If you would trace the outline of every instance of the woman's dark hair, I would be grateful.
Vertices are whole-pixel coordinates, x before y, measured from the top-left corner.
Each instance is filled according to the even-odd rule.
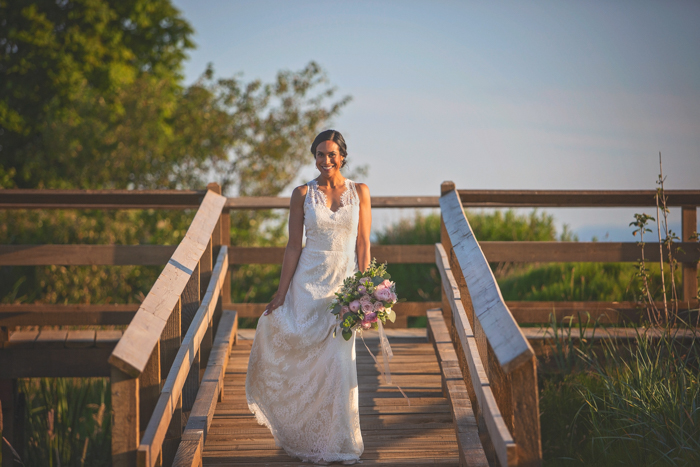
[[[316,150],[319,144],[326,141],[331,141],[335,142],[339,146],[340,154],[343,158],[341,168],[346,165],[347,157],[347,148],[345,140],[341,133],[333,129],[329,129],[322,132],[317,135],[312,144],[310,149],[313,156],[316,157]]]

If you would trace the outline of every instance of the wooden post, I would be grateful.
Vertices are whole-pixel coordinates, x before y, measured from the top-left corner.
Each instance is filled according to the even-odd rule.
[[[518,389],[511,391],[512,397],[513,419],[513,435],[517,448],[518,466],[540,466],[542,462],[539,410],[539,403],[536,367],[536,357],[532,357],[532,359],[511,372],[510,376],[511,387]]]
[[[184,289],[180,299],[181,305],[181,334],[185,335],[200,305],[200,263],[198,262],[187,284]]]
[[[698,291],[698,263],[682,263],[683,291],[682,299],[690,304],[691,308],[697,307],[698,303],[697,297]],[[697,206],[682,206],[682,241],[685,242],[697,241],[697,238],[693,240],[692,236],[697,234]]]
[[[160,395],[161,372],[160,339],[156,345],[149,359],[146,367],[139,377],[139,409],[140,431],[139,439],[140,439],[149,422]]]
[[[183,422],[188,419],[196,398],[199,387],[200,377],[200,359],[201,353],[197,351],[184,384],[182,391],[182,404]]]
[[[448,332],[452,333],[453,318],[451,309],[444,287],[441,287],[441,297],[443,318],[448,328]],[[440,234],[441,242],[447,253],[450,254],[451,247],[451,243],[445,227],[444,220],[441,211],[441,232]],[[442,196],[451,191],[456,189],[453,181],[446,181],[441,184],[441,196]]]
[[[198,263],[181,296],[182,306],[182,335],[186,334],[200,305],[200,263]],[[199,386],[200,376],[200,351],[196,349],[196,355],[193,362],[184,385],[182,393],[182,419],[184,424],[194,403]]]
[[[225,209],[221,216],[221,221],[222,245],[230,247],[231,246],[230,221],[230,211]],[[231,269],[227,269],[222,289],[223,293],[223,304],[231,304]],[[230,259],[228,263],[231,263]]]
[[[112,366],[111,371],[112,426],[112,467],[132,467],[136,465],[136,453],[139,443],[139,379],[131,376]]]
[[[181,303],[179,300],[169,318],[161,339],[161,381],[166,379],[181,345]],[[171,465],[177,451],[178,446],[180,442],[183,427],[182,422],[182,398],[180,397],[168,428],[163,445],[162,452],[163,465]]]
[[[211,238],[205,251],[200,261],[200,302],[205,294],[211,278],[213,266],[212,253],[212,246],[216,245],[215,240],[218,235]],[[202,340],[200,347],[200,354],[201,360],[199,382],[202,379],[206,368],[213,343],[213,329],[212,327],[214,319],[208,323],[207,330]],[[216,246],[213,248],[219,249],[220,247]]]
[[[211,277],[213,266],[213,247],[215,248],[211,239],[208,243],[206,248],[201,257],[200,262],[200,301],[205,293],[209,283]]]

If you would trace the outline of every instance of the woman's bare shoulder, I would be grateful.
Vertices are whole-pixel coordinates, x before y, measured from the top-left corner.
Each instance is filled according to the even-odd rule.
[[[295,187],[292,193],[290,202],[292,203],[292,204],[296,202],[297,203],[303,202],[308,190],[308,185],[304,184],[306,185],[302,185]]]
[[[360,198],[361,199],[369,199],[370,195],[369,187],[365,184],[363,183],[355,183],[355,186],[357,191]]]

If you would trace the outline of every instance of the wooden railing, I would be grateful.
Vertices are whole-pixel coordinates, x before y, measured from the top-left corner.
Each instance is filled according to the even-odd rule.
[[[181,438],[183,418],[187,418],[195,399],[200,381],[200,363],[207,360],[213,344],[213,324],[218,322],[224,302],[225,278],[228,271],[227,229],[223,228],[222,212],[226,199],[210,190],[205,196],[187,232],[141,305],[110,357],[112,403],[114,414],[112,422],[112,458],[114,466],[132,466],[137,464],[152,466],[161,461],[167,465],[171,464]],[[218,257],[213,265],[213,254]]]
[[[436,260],[443,282],[443,312],[450,324],[452,341],[456,349],[482,437],[482,444],[491,465],[540,465],[542,456],[541,449],[535,354],[503,300],[489,265],[474,236],[457,193],[452,186],[443,184],[444,193],[441,198],[442,226],[441,244],[436,245]]]
[[[205,191],[104,191],[0,190],[0,209],[199,209],[181,245],[0,245],[0,265],[166,265],[142,305],[54,305],[36,304],[0,305],[0,348],[8,344],[9,328],[28,325],[130,325],[117,345],[109,342],[114,414],[113,439],[113,465],[154,465],[173,461],[180,435],[184,431],[177,465],[196,465],[211,420],[206,417],[216,397],[220,397],[226,349],[235,337],[235,318],[260,316],[265,303],[230,304],[230,267],[246,264],[281,264],[284,248],[229,247],[229,210],[288,209],[289,198],[222,198],[215,184]],[[455,190],[453,184],[444,184],[442,197],[374,197],[373,208],[441,208],[444,217],[440,245],[372,245],[373,257],[392,263],[437,263],[444,289],[442,302],[401,303],[396,309],[401,318],[394,326],[406,326],[408,316],[424,316],[429,308],[442,308],[475,409],[484,445],[492,463],[527,465],[539,463],[539,431],[533,353],[516,324],[545,322],[554,308],[558,319],[577,310],[592,311],[593,318],[606,314],[611,322],[633,319],[635,304],[611,302],[503,302],[486,262],[637,261],[640,255],[636,243],[554,242],[475,242],[462,208],[467,207],[569,207],[654,206],[655,191],[543,191]],[[682,206],[682,243],[675,245],[677,259],[683,263],[683,295],[692,300],[697,290],[697,264],[700,248],[691,238],[696,228],[700,191],[668,190],[668,206]],[[229,314],[219,342],[213,342],[215,328],[223,309],[236,309],[238,314]],[[68,336],[54,331],[34,335],[41,344]],[[645,246],[645,257],[652,262],[659,259],[658,246]],[[82,367],[100,376],[109,369],[93,358],[95,365]],[[75,343],[97,342],[101,337],[81,335]],[[202,368],[211,351],[206,371]],[[191,410],[191,418],[181,417]]]

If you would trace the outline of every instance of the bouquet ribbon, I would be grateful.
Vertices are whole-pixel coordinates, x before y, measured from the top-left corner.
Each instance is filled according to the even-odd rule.
[[[383,327],[381,320],[378,323],[378,328],[380,345],[382,356],[383,364],[380,364],[376,357],[371,351],[367,345],[362,334],[361,335],[363,343],[375,362],[378,366],[380,372],[385,379],[386,383],[395,385],[406,400],[410,407],[410,400],[398,384],[393,384],[391,379],[391,375],[389,367],[389,362],[393,357],[393,353]]]

